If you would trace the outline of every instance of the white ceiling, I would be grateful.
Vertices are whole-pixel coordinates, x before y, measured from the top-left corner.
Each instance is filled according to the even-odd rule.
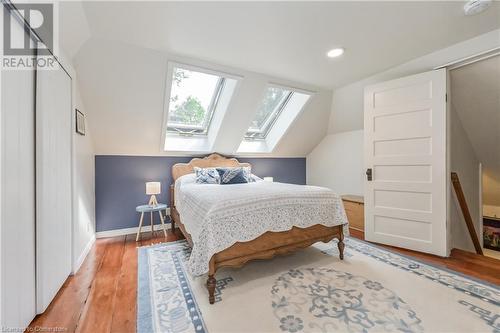
[[[494,179],[500,184],[500,55],[456,69],[450,71],[451,81],[451,102],[459,117],[466,133],[475,151],[477,156],[489,178]],[[496,205],[500,205],[500,187],[495,191],[485,188],[489,193],[485,193],[485,201],[489,201],[492,195],[499,198]]]
[[[477,16],[465,17],[462,12],[463,2],[147,2],[100,2],[84,2],[72,1],[60,3],[60,40],[62,49],[72,58],[94,143],[96,154],[121,154],[148,155],[165,154],[160,148],[167,61],[173,60],[221,70],[250,79],[262,87],[268,82],[279,83],[318,92],[307,108],[299,115],[270,156],[306,156],[321,140],[327,132],[330,112],[332,89],[500,27],[500,3],[495,3],[485,12]],[[213,149],[233,154],[248,126],[244,121],[256,110],[247,106],[232,110],[218,137],[219,145]],[[328,59],[324,54],[334,46],[344,46],[347,52],[339,59]],[[256,93],[245,88],[235,95],[242,100]]]
[[[474,16],[463,16],[463,1],[434,2],[430,1],[408,2],[227,2],[124,2],[115,1],[111,2],[83,2],[83,16],[80,2],[62,3],[61,8],[61,38],[64,48],[71,56],[76,55],[85,39],[96,38],[120,41],[133,45],[189,57],[323,87],[332,88],[349,83],[461,41],[500,27],[500,3],[496,2],[484,13]],[[328,59],[324,54],[334,46],[346,47],[346,54],[340,59]]]

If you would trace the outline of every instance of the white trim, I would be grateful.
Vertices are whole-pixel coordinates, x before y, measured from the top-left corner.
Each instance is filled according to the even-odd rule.
[[[452,208],[451,203],[451,199],[454,195],[451,183],[451,111],[451,93],[452,95],[451,86],[451,82],[450,71],[446,69],[446,135],[446,203],[446,233],[447,237],[446,248],[446,257],[450,256],[452,248],[452,231],[451,210]]]
[[[290,86],[278,83],[276,83],[272,81],[271,81],[267,83],[267,88],[273,87],[275,88],[279,88],[291,91],[291,92],[295,92],[310,95],[311,97],[316,94],[317,94],[317,91],[309,90],[304,89]]]
[[[484,248],[483,225],[483,186],[482,182],[483,176],[483,167],[482,163],[479,163],[479,215],[479,239],[481,246],[481,248]]]
[[[189,140],[193,138],[193,136],[184,137],[176,133],[168,133],[168,120],[170,101],[172,90],[174,68],[179,68],[211,75],[217,76],[226,80],[224,84],[220,87],[220,91],[214,91],[214,98],[216,94],[219,94],[218,100],[228,90],[226,85],[228,84],[227,80],[236,80],[236,87],[230,92],[229,101],[231,101],[235,94],[237,88],[240,81],[244,79],[244,76],[232,74],[224,71],[219,71],[215,69],[209,69],[208,66],[204,67],[173,61],[167,61],[167,70],[165,79],[163,107],[163,114],[161,132],[160,152],[175,151],[184,151],[186,150],[166,149],[166,140],[168,136]],[[217,112],[222,112],[225,114],[227,107],[223,110],[219,110],[216,99],[211,114],[206,125],[206,133],[199,135],[193,135],[203,138],[209,138],[212,126],[212,120],[216,115]],[[212,144],[208,140],[205,151],[208,152],[212,150]]]
[[[73,266],[71,274],[73,275],[77,273],[87,256],[95,242],[96,239],[94,235],[91,238],[76,261]]]
[[[3,205],[3,199],[2,194],[3,190],[3,186],[2,182],[3,178],[3,173],[2,168],[3,160],[2,156],[3,152],[3,142],[2,135],[3,137],[2,120],[2,114],[0,114],[0,221],[4,221],[2,213]],[[3,233],[2,230],[2,226],[4,222],[0,222],[0,327],[5,327],[2,320],[3,316],[2,304],[3,294],[2,289],[3,291],[3,270],[2,251],[3,253],[2,246],[2,237]],[[4,105],[2,103],[2,71],[0,71],[0,105]]]
[[[228,78],[236,80],[240,80],[244,78],[244,76],[231,73],[215,69],[212,69],[208,67],[194,65],[184,62],[169,61],[168,63],[169,69],[173,71],[173,67],[179,67],[186,70],[199,72],[212,75],[217,76]],[[216,66],[210,66],[213,67],[218,67]]]
[[[138,228],[139,227],[134,227],[130,228],[127,228],[110,230],[98,232],[96,232],[96,237],[97,239],[101,238],[105,238],[114,237],[133,234],[137,234]],[[151,232],[151,226],[147,225],[149,226],[143,226],[141,229],[141,233],[147,232]],[[155,224],[154,227],[155,231],[162,231],[161,224]],[[165,226],[167,231],[168,230],[169,226]],[[166,222],[167,225],[170,222]]]
[[[500,54],[500,47],[497,47],[481,52],[456,60],[446,63],[446,64],[435,67],[434,70],[437,70],[442,68],[455,69],[474,63],[479,61],[488,59],[489,58]]]

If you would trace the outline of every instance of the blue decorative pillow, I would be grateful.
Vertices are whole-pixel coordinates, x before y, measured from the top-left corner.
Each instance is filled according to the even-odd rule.
[[[220,184],[237,184],[246,183],[250,182],[251,172],[250,168],[246,167],[236,167],[234,168],[216,168],[217,171],[220,177]]]
[[[194,167],[194,171],[196,176],[196,183],[203,184],[220,184],[221,179],[218,172],[215,168],[204,168]]]

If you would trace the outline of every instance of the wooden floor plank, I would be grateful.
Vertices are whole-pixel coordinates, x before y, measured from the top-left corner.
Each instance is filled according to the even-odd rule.
[[[122,333],[135,332],[136,324],[137,280],[137,246],[148,246],[156,243],[173,241],[183,238],[177,229],[175,233],[169,231],[166,238],[159,232],[153,236],[149,233],[144,233],[142,238],[139,242],[135,243],[135,235],[117,237],[97,240],[89,255],[76,275],[69,278],[47,310],[44,314],[36,317],[30,326],[32,330],[36,326],[67,328],[66,332],[80,332],[103,333],[111,332],[116,333]],[[485,258],[476,254],[454,249],[449,258],[445,258],[404,249],[380,245],[393,251],[445,268],[475,277],[496,284],[500,284],[500,261],[492,258]],[[364,240],[363,232],[351,231],[351,236]]]
[[[126,239],[124,252],[122,261],[122,265],[118,283],[118,287],[116,297],[116,304],[112,319],[111,332],[118,332],[127,333],[136,331],[136,317],[137,283],[137,263],[138,259],[137,254],[137,244],[134,235],[128,235]]]
[[[121,269],[125,240],[124,235],[113,239],[108,242],[102,263],[98,270],[92,285],[87,302],[86,302],[80,319],[75,332],[89,333],[104,332],[110,332],[116,297],[117,286]]]

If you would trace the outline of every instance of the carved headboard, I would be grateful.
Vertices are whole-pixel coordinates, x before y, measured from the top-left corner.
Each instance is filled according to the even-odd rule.
[[[202,158],[196,158],[192,159],[189,163],[177,163],[172,166],[172,174],[174,182],[180,177],[187,174],[194,172],[194,167],[206,168],[211,167],[247,167],[252,166],[248,163],[240,163],[237,159],[233,158],[227,158],[223,156],[216,153],[214,153]]]

